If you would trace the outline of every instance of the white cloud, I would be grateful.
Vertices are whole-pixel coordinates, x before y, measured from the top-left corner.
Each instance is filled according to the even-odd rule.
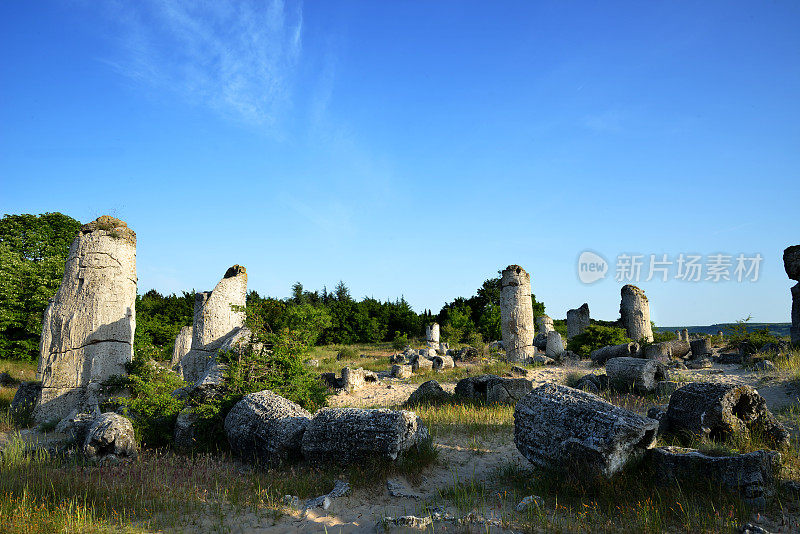
[[[302,5],[294,2],[287,7],[282,0],[229,2],[207,1],[150,0],[117,4],[114,15],[122,25],[121,40],[125,54],[121,60],[107,61],[125,75],[160,89],[168,89],[195,103],[207,106],[224,115],[256,125],[274,126],[282,113],[291,103],[291,93],[302,46]]]

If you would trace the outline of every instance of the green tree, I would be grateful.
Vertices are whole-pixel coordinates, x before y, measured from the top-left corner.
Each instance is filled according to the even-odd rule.
[[[38,347],[42,326],[42,315],[50,298],[54,296],[61,282],[70,245],[80,229],[80,222],[60,213],[47,213],[42,215],[6,215],[0,222],[0,358],[27,360],[36,360],[38,353]]]

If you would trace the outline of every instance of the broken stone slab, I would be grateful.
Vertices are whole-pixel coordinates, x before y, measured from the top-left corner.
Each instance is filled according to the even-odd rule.
[[[685,358],[690,353],[691,349],[690,343],[686,341],[676,340],[672,340],[667,342],[671,348],[673,358]]]
[[[403,353],[398,353],[400,354],[395,354],[390,356],[389,359],[389,363],[392,364],[402,364],[409,363],[405,354]]]
[[[42,387],[41,382],[35,381],[28,381],[26,382],[21,382],[13,398],[9,409],[12,421],[17,426],[26,426],[31,423],[35,407],[40,398]]]
[[[403,406],[410,407],[423,404],[433,404],[447,402],[453,398],[452,394],[444,390],[436,380],[430,380],[420,385],[409,397]]]
[[[546,355],[548,358],[559,359],[565,350],[564,344],[560,334],[556,330],[552,330],[547,333]]]
[[[421,371],[432,370],[433,368],[433,361],[428,359],[424,357],[419,357],[411,363],[413,372],[417,372]]]
[[[77,408],[66,417],[59,422],[54,429],[56,433],[65,435],[69,441],[74,443],[83,444],[90,427],[94,421],[101,413],[97,410],[87,413],[80,413]]]
[[[538,331],[546,336],[549,332],[554,330],[554,326],[553,319],[547,315],[543,314],[536,318],[536,323],[538,327]]]
[[[579,307],[580,308],[568,310],[566,315],[567,327],[567,338],[571,339],[575,336],[584,332],[590,323],[590,311],[587,303],[585,303]]]
[[[125,365],[132,360],[135,323],[135,306],[137,282],[136,267],[136,234],[121,220],[103,215],[95,221],[82,226],[68,253],[62,280],[58,290],[44,311],[37,377],[42,382],[43,394],[34,409],[33,418],[38,423],[60,420],[72,411],[83,397],[73,390],[85,388],[91,383],[100,383],[115,375],[126,375]]]
[[[668,380],[668,371],[662,363],[656,360],[627,357],[609,359],[606,363],[606,372],[610,384],[619,391],[634,392],[641,394],[647,394],[655,391],[659,381]]]
[[[685,385],[671,395],[667,411],[667,426],[670,433],[703,436],[716,441],[723,440],[736,433],[758,432],[768,443],[777,448],[787,446],[789,442],[789,434],[768,409],[764,398],[752,387],[744,385],[697,382]]]
[[[775,474],[780,467],[780,453],[775,451],[759,450],[737,456],[712,456],[704,454],[697,450],[678,447],[658,447],[649,451],[648,459],[657,479],[663,482],[670,481],[682,482],[711,480],[740,495],[748,502],[761,508],[765,505],[765,496],[770,493],[775,481]]]
[[[507,360],[511,362],[525,361],[527,357],[533,356],[533,341],[535,334],[531,295],[530,275],[521,267],[517,265],[510,265],[501,272],[501,296],[500,300],[501,332]]]
[[[394,378],[403,379],[411,377],[413,372],[413,369],[411,365],[396,365],[398,364],[392,366],[390,376]]]
[[[113,454],[117,457],[135,458],[138,454],[138,449],[132,424],[130,420],[118,414],[111,412],[106,412],[96,417],[93,421],[87,432],[83,446],[83,452],[89,459],[99,459],[104,456]]]
[[[645,359],[657,360],[666,363],[672,358],[672,346],[670,342],[662,342],[658,343],[648,344],[643,347],[643,355]]]
[[[729,365],[732,364],[742,364],[742,357],[740,353],[736,352],[734,353],[723,353],[715,358],[716,363]]]
[[[432,360],[432,369],[441,371],[442,370],[451,369],[455,367],[453,359],[449,356],[435,356]]]
[[[643,341],[651,342],[654,340],[650,318],[649,302],[643,290],[633,285],[629,284],[622,287],[621,292],[621,296],[620,313],[622,326],[626,331],[628,337],[636,342]]]
[[[191,348],[192,340],[192,326],[183,326],[176,337],[173,350],[173,353],[170,364],[170,368],[177,368],[182,358],[188,353]]]
[[[706,357],[699,357],[701,358],[694,359],[687,361],[685,365],[689,369],[697,370],[700,369],[707,369],[713,367],[713,363],[710,358]]]
[[[333,502],[333,500],[344,496],[350,491],[350,487],[349,483],[341,480],[335,480],[334,487],[328,494],[318,497],[310,499],[305,503],[304,507],[305,509],[321,507],[325,510],[328,510]]]
[[[245,395],[231,410],[225,418],[224,428],[232,451],[246,461],[261,463],[265,465],[272,466],[299,459],[301,455],[301,441],[310,423],[311,414],[300,406],[268,390]]]
[[[788,277],[793,280],[800,281],[800,245],[795,245],[785,248],[783,256],[784,267]]]
[[[595,394],[596,394],[609,388],[609,384],[608,376],[604,374],[599,375],[591,374],[586,374],[575,382],[574,389],[580,390]]]
[[[711,349],[710,344],[708,338],[702,337],[704,338],[695,339],[690,342],[691,351],[693,359],[702,357],[707,356],[711,354]]]
[[[343,408],[324,408],[315,414],[310,422],[302,439],[302,454],[310,463],[321,463],[330,462],[342,464],[348,464],[361,461],[368,458],[382,458],[393,462],[401,454],[429,439],[428,431],[418,416],[413,412],[402,410]]]
[[[407,488],[405,484],[400,479],[387,479],[387,489],[390,496],[400,498],[421,499],[422,495]]]
[[[545,384],[535,389],[516,404],[515,415],[514,441],[520,453],[534,465],[547,469],[593,471],[609,477],[621,469],[629,461],[655,445],[658,422],[611,404],[592,394],[556,384]]]
[[[610,358],[627,357],[636,357],[639,351],[639,343],[627,343],[623,344],[603,347],[591,352],[590,357],[594,365],[604,365]]]
[[[480,375],[480,376],[464,378],[457,383],[455,389],[455,396],[489,404],[513,404],[517,402],[532,390],[532,383],[524,378],[507,378],[494,375]]]

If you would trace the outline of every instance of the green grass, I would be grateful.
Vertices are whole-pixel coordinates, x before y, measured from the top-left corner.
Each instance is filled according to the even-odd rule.
[[[494,404],[487,405],[475,402],[455,401],[432,405],[422,405],[414,407],[414,411],[424,422],[433,436],[445,434],[451,435],[460,433],[469,436],[479,434],[483,435],[498,432],[510,432],[513,428],[513,420],[514,406]]]
[[[37,363],[33,362],[9,360],[0,360],[0,373],[5,372],[9,373],[11,377],[19,381],[31,381],[35,380],[37,367]]]

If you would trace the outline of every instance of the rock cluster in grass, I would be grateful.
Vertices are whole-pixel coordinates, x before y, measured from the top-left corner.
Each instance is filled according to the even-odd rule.
[[[132,360],[135,323],[135,303],[137,286],[136,263],[136,234],[121,220],[103,215],[95,221],[84,225],[72,243],[66,260],[63,278],[58,290],[44,312],[37,377],[42,387],[33,412],[33,419],[38,423],[58,421],[77,408],[86,405],[98,405],[99,399],[91,397],[86,390],[90,383],[98,384],[115,375],[125,375],[125,364]]]

